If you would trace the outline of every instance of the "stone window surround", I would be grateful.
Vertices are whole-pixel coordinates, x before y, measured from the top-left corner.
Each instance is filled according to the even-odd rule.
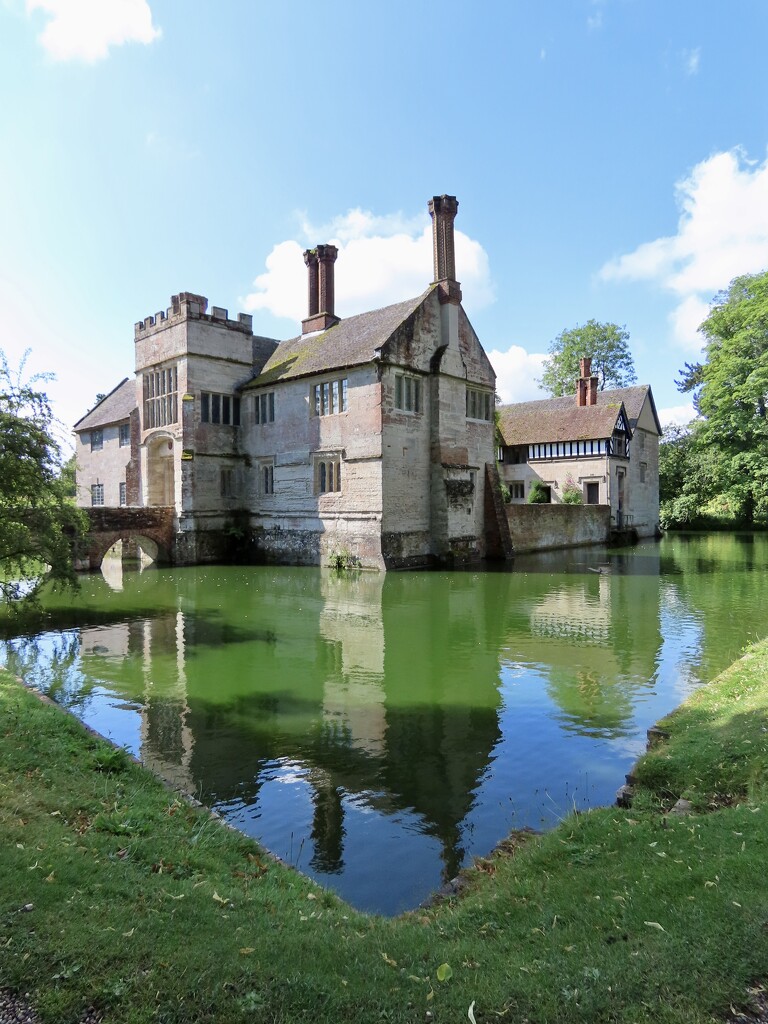
[[[104,492],[104,483],[95,483],[90,486],[91,498],[91,507],[103,507],[105,503]]]
[[[103,431],[101,428],[90,431],[90,448],[91,452],[103,450]]]
[[[525,498],[525,481],[509,481],[507,485],[508,486],[511,498],[515,500],[520,500]]]
[[[336,415],[348,412],[348,377],[341,378],[331,378],[312,385],[310,393],[310,414],[316,416]]]
[[[240,397],[230,394],[216,393],[205,391],[200,391],[200,422],[215,425],[240,426]]]
[[[328,451],[313,453],[313,469],[314,493],[318,495],[327,495],[340,493],[342,489],[342,473],[343,453],[339,451]]]
[[[414,374],[400,372],[395,374],[395,389],[394,406],[396,410],[418,415],[423,412],[422,393],[422,379]]]
[[[154,367],[142,372],[143,404],[143,427],[145,431],[172,424],[178,423],[178,366],[174,363],[168,366]]]
[[[125,481],[119,482],[119,505],[122,507],[127,505],[127,485]]]
[[[254,395],[254,424],[265,424],[274,422],[275,418],[275,393],[273,389],[272,391],[258,393]]]
[[[120,423],[118,428],[119,438],[119,446],[122,447],[130,446],[131,441],[130,434],[130,422]]]
[[[492,422],[493,418],[494,400],[493,392],[483,388],[467,385],[466,390],[466,418],[486,422]]]
[[[274,457],[259,460],[257,467],[258,471],[258,491],[260,496],[268,498],[274,496]]]

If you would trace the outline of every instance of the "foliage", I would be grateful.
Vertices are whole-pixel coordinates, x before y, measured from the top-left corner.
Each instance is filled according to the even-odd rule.
[[[694,423],[686,437],[674,436],[662,445],[660,488],[666,525],[686,525],[722,521],[749,528],[768,523],[768,418],[765,411],[768,400],[768,272],[736,278],[727,291],[720,294],[700,330],[706,340],[704,362],[685,366],[678,385],[683,392],[692,392],[701,419]]]
[[[75,579],[72,557],[72,542],[84,528],[83,515],[67,495],[68,483],[61,470],[61,452],[53,433],[55,424],[48,397],[38,386],[51,375],[41,374],[24,381],[24,359],[18,371],[11,370],[4,354],[0,352],[0,521],[0,596],[10,601],[22,596],[33,597],[45,577],[59,584],[72,584]]]
[[[626,387],[637,380],[632,356],[628,346],[629,334],[625,328],[612,323],[601,323],[591,318],[585,325],[562,331],[550,344],[548,357],[544,362],[544,372],[538,384],[555,398],[574,394],[579,374],[579,360],[585,357],[591,358],[592,373],[597,376],[599,389]]]
[[[74,453],[69,459],[65,461],[60,470],[60,477],[65,496],[74,500],[77,492],[76,477],[77,463]]]
[[[535,504],[550,503],[550,492],[548,487],[540,481],[536,480],[532,484],[529,492],[528,503]]]
[[[329,563],[329,567],[334,569],[340,572],[360,568],[360,559],[346,548],[339,550],[335,550],[330,554]]]
[[[444,1020],[545,1020],[568,1024],[702,1024],[727,1018],[729,1005],[745,1007],[749,984],[763,976],[768,956],[768,890],[764,884],[768,813],[765,801],[768,643],[764,643],[672,716],[667,754],[639,771],[641,789],[630,811],[608,808],[572,815],[548,835],[514,834],[464,874],[462,894],[392,920],[360,914],[200,808],[191,806],[126,757],[110,758],[108,747],[56,708],[45,705],[0,671],[0,779],[0,839],[4,853],[0,884],[6,939],[0,945],[0,975],[4,989],[29,994],[43,1021],[80,1020],[89,1006],[113,1024],[249,1023],[255,1020],[328,1022]],[[714,812],[679,818],[658,813],[685,792]]]
[[[581,505],[583,502],[582,490],[569,474],[566,479],[562,494],[562,499],[563,503],[573,505]]]

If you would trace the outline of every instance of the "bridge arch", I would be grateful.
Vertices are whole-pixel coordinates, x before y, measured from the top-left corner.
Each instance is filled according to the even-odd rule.
[[[119,541],[125,547],[143,546],[146,552],[159,564],[172,563],[175,537],[175,510],[171,507],[154,508],[128,507],[114,508],[101,507],[85,509],[90,521],[90,529],[86,539],[86,553],[78,560],[83,569],[98,569],[108,551]]]

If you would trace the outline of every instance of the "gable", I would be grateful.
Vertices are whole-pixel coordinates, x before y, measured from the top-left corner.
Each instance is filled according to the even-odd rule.
[[[113,424],[129,419],[132,411],[137,408],[136,389],[135,379],[125,378],[108,394],[89,412],[76,423],[73,429],[77,432],[94,429]]]

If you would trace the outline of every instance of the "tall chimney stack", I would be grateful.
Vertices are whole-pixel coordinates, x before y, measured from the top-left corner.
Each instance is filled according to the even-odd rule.
[[[581,407],[596,404],[596,392],[597,378],[591,376],[591,357],[582,357],[579,362],[580,370],[580,375],[577,385],[577,391],[576,395],[577,405]],[[592,383],[594,380],[594,396],[593,394]]]
[[[459,283],[456,279],[455,266],[454,223],[459,204],[455,196],[434,196],[429,202],[428,206],[433,226],[434,281],[438,284],[440,303],[450,302],[459,303],[462,297]]]
[[[302,321],[302,334],[325,330],[339,322],[339,318],[335,313],[335,298],[334,265],[338,255],[337,246],[329,245],[318,245],[314,250],[306,250],[303,255],[308,271],[308,317]]]

